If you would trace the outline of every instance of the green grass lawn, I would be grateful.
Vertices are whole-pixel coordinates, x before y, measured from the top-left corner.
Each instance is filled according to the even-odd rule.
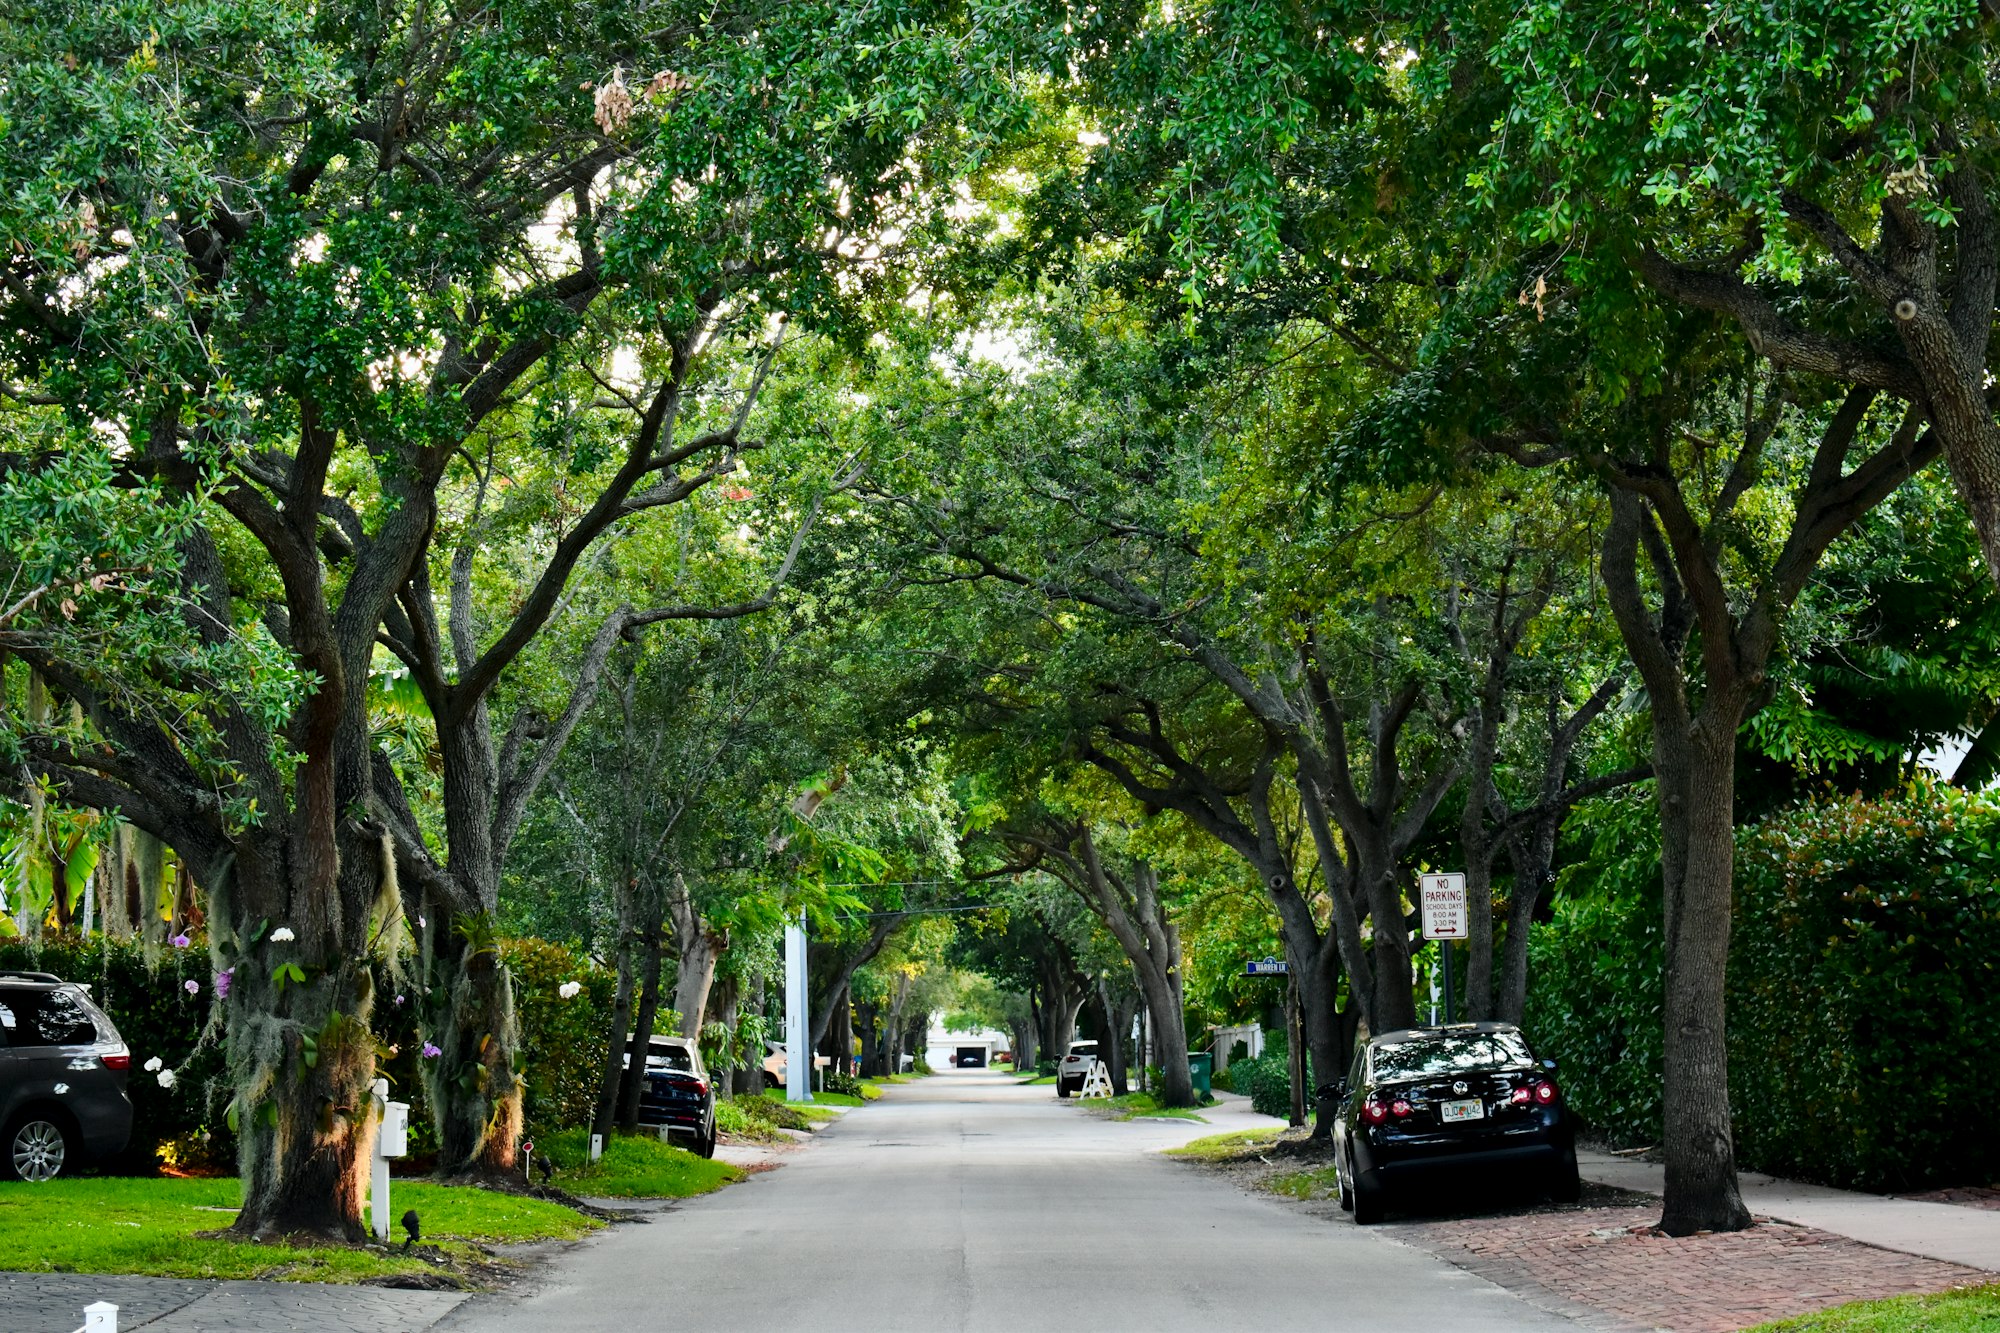
[[[544,1138],[538,1150],[548,1153],[558,1170],[553,1183],[574,1194],[616,1198],[657,1197],[688,1197],[707,1193],[744,1178],[741,1170],[729,1164],[700,1157],[684,1149],[664,1144],[652,1135],[614,1135],[598,1163],[587,1162],[588,1131],[572,1130]]]
[[[1043,1085],[1052,1085],[1056,1083],[1058,1077],[1050,1074],[1049,1076],[1031,1077],[1019,1080],[1020,1084],[1028,1086]]]
[[[200,1278],[264,1278],[293,1281],[350,1282],[383,1275],[435,1271],[437,1266],[394,1248],[386,1250],[278,1245],[198,1238],[194,1233],[228,1227],[242,1200],[237,1179],[80,1178],[40,1184],[0,1183],[0,1270],[134,1274]],[[472,1188],[397,1180],[390,1190],[394,1212],[415,1208],[421,1220],[423,1242],[458,1258],[478,1257],[470,1242],[486,1243],[575,1238],[602,1225],[562,1205]]]
[[[1209,1161],[1226,1161],[1270,1147],[1278,1141],[1281,1130],[1274,1128],[1238,1131],[1196,1139],[1182,1146],[1165,1150],[1166,1155]]]
[[[1914,1295],[1845,1305],[1811,1315],[1759,1325],[1750,1333],[1995,1333],[2000,1330],[2000,1284],[1954,1290],[1932,1295]]]
[[[823,1091],[812,1093],[813,1105],[846,1107],[851,1108],[863,1106],[867,1101],[879,1099],[881,1095],[879,1091],[863,1085],[865,1090],[862,1096]]]

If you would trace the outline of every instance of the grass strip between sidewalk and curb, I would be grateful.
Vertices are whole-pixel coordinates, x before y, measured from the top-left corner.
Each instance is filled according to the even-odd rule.
[[[650,1135],[613,1135],[598,1163],[587,1162],[587,1131],[573,1130],[546,1137],[540,1147],[558,1167],[553,1183],[572,1194],[614,1198],[683,1198],[709,1193],[742,1179],[744,1172],[730,1164],[701,1157],[682,1148],[671,1146]]]
[[[1913,1295],[1847,1304],[1812,1314],[1758,1325],[1748,1333],[1992,1333],[2000,1328],[2000,1283],[1922,1295]]]
[[[1199,1123],[1209,1123],[1195,1108],[1172,1108],[1164,1106],[1156,1094],[1142,1091],[1109,1098],[1091,1098],[1078,1102],[1084,1109],[1098,1115],[1122,1121],[1128,1121],[1142,1118],[1184,1120]]]
[[[1253,1155],[1274,1146],[1279,1140],[1282,1130],[1278,1127],[1236,1131],[1199,1138],[1181,1146],[1163,1150],[1164,1155],[1208,1162],[1226,1162]]]
[[[242,1201],[240,1182],[234,1178],[105,1178],[0,1184],[0,1268],[29,1272],[71,1272],[213,1279],[251,1279],[343,1283],[402,1275],[430,1274],[488,1260],[480,1245],[579,1238],[603,1224],[558,1203],[472,1187],[399,1180],[391,1188],[395,1214],[414,1209],[420,1218],[422,1253],[401,1248],[252,1242],[196,1235],[229,1227]]]

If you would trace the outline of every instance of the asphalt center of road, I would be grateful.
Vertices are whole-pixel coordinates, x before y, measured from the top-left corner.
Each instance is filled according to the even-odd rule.
[[[581,1242],[520,1290],[469,1300],[437,1327],[456,1330],[601,1330],[656,1324],[759,1331],[799,1320],[824,1329],[1007,1331],[1062,1326],[1169,1330],[1253,1327],[1378,1328],[1390,1322],[1469,1329],[1555,1329],[1575,1326],[1470,1273],[1379,1233],[1313,1218],[1165,1158],[1154,1151],[1237,1125],[1165,1121],[1112,1122],[999,1073],[967,1069],[892,1088],[883,1100],[843,1117],[780,1169]]]

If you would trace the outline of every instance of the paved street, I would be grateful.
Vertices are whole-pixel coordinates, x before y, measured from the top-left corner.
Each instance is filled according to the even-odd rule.
[[[964,1330],[998,1333],[1057,1327],[1181,1330],[1254,1327],[1373,1330],[1389,1325],[1518,1330],[1575,1328],[1479,1278],[1382,1235],[1318,1220],[1146,1151],[1233,1126],[1169,1122],[1110,1123],[1001,1075],[956,1072],[890,1090],[884,1101],[850,1114],[780,1169],[584,1243],[554,1264],[531,1290],[470,1299],[437,1328],[502,1333],[673,1326],[763,1330],[796,1322],[833,1330]]]

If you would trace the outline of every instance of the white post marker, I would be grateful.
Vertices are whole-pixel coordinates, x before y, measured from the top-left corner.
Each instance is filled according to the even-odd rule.
[[[388,1240],[391,1215],[389,1171],[389,1160],[408,1155],[408,1103],[388,1101],[388,1079],[377,1078],[372,1087],[373,1104],[380,1118],[371,1164],[370,1216],[372,1229],[378,1240]]]
[[[84,1323],[75,1333],[117,1333],[119,1306],[106,1301],[99,1301],[85,1307],[83,1311]]]
[[[810,1083],[813,1062],[809,1044],[810,1035],[805,916],[802,910],[796,921],[788,922],[786,928],[786,1099],[792,1102],[808,1102],[812,1101]]]

